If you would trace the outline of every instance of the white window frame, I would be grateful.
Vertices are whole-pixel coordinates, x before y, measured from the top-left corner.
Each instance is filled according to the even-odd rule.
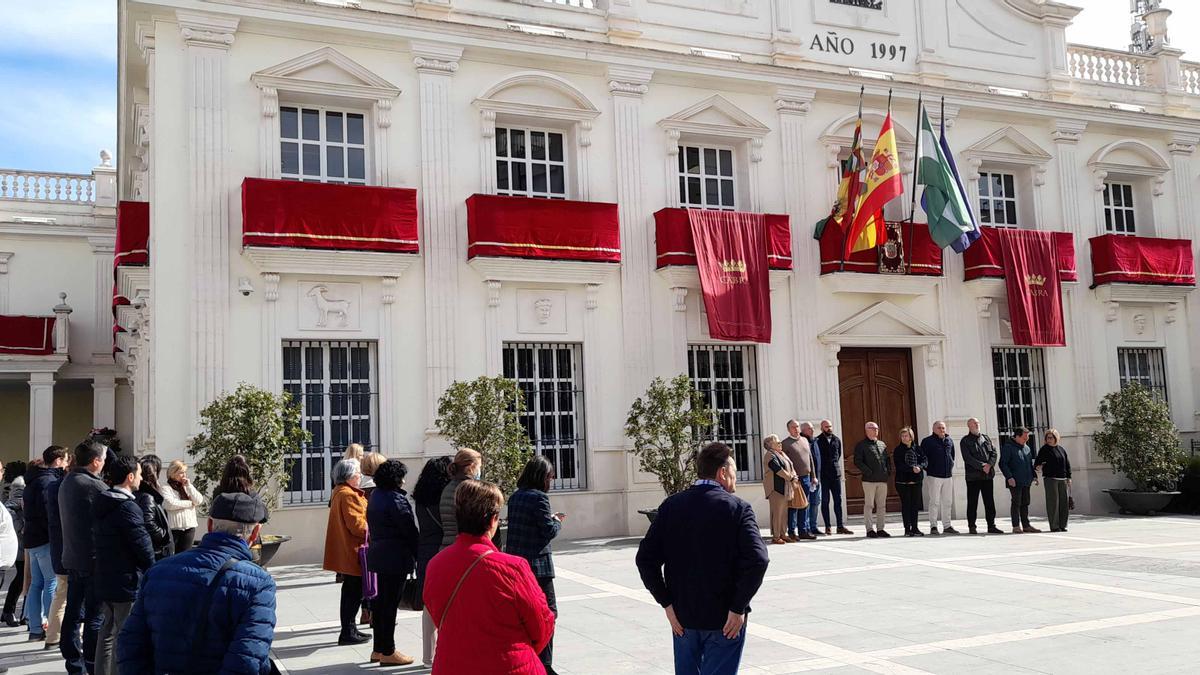
[[[281,353],[290,348],[300,348],[299,378],[289,378],[287,372],[287,357],[283,357],[282,383],[284,392],[296,393],[288,387],[299,388],[302,405],[302,423],[308,431],[320,427],[322,445],[317,447],[306,446],[299,451],[288,454],[287,461],[299,462],[300,485],[291,484],[283,494],[284,504],[289,505],[324,503],[332,493],[332,468],[348,443],[360,442],[367,451],[379,450],[380,444],[378,385],[378,351],[376,342],[360,340],[284,340],[281,346]],[[352,348],[367,348],[367,379],[352,377]],[[331,352],[339,349],[347,350],[346,377],[334,380],[331,369]],[[306,349],[321,348],[322,364],[319,378],[308,376],[308,357]],[[333,445],[334,424],[341,421],[347,422],[346,438],[340,443]],[[366,419],[369,438],[355,438],[354,422]],[[352,396],[368,396],[367,413],[354,412],[356,404]],[[345,396],[345,414],[335,415],[333,396]],[[309,415],[312,396],[320,396],[321,415]],[[320,462],[322,475],[310,476],[308,461]],[[335,394],[332,390],[335,385],[346,385],[348,392]],[[353,386],[367,384],[367,392],[354,392]],[[317,388],[312,392],[307,391],[310,386]]]
[[[1020,189],[1020,177],[1014,172],[999,170],[988,169],[980,171],[977,181],[979,215],[981,226],[1016,228],[1020,227],[1021,216]],[[1003,214],[1006,222],[996,222],[995,217],[997,212],[995,209],[996,201],[1005,207]],[[1001,194],[996,195],[991,192],[992,180],[998,176],[1001,180]],[[1007,206],[1011,203],[1015,222],[1007,222]],[[1011,180],[1012,194],[1006,194],[1005,185],[1006,180]],[[985,192],[985,185],[989,189]]]
[[[555,476],[551,483],[551,490],[586,490],[586,416],[582,345],[578,343],[524,342],[504,342],[502,349],[502,371],[504,377],[514,380],[526,395],[526,411],[521,418],[536,454],[545,456],[554,464]],[[518,350],[532,349],[532,373],[523,377],[517,367]],[[562,378],[558,369],[558,356],[563,350],[570,354],[571,378]],[[547,375],[542,372],[539,356],[542,351],[553,351],[554,372]],[[560,424],[564,416],[569,417],[574,430],[574,434],[563,438]],[[555,437],[547,438],[542,435],[544,418],[550,418],[550,424],[555,428]],[[563,413],[561,397],[565,394],[571,398],[571,411]],[[569,384],[569,389],[563,390],[562,384]],[[547,406],[547,392],[550,398]]]
[[[676,172],[676,183],[678,190],[680,207],[720,210],[738,210],[738,152],[736,147],[718,144],[681,141],[678,145]],[[688,198],[688,183],[689,179],[700,179],[700,202],[694,202]],[[697,151],[699,162],[699,173],[688,172],[687,154],[692,148]],[[718,196],[718,203],[714,204],[707,202],[707,181],[717,180]],[[717,173],[711,174],[705,172],[709,165],[704,155],[710,150],[715,153],[716,167]],[[729,175],[720,174],[722,152],[729,153]],[[725,204],[723,186],[728,183],[732,197],[732,204]]]
[[[992,376],[998,432],[1010,435],[1015,428],[1023,426],[1038,434],[1051,427],[1044,350],[1039,348],[1001,346],[992,348]],[[1002,397],[998,390],[1005,392]]]
[[[1136,212],[1136,186],[1133,182],[1115,181],[1105,181],[1102,193],[1102,200],[1106,233],[1124,235],[1137,235],[1136,225],[1138,220]],[[1117,204],[1118,198],[1121,203]]]
[[[1165,349],[1161,347],[1118,347],[1117,352],[1118,380],[1121,388],[1132,382],[1140,383],[1152,392],[1160,393],[1164,402],[1169,402],[1169,390],[1166,366],[1165,367],[1166,356]]]
[[[565,200],[570,198],[571,193],[570,133],[562,129],[512,124],[497,124],[495,131],[496,150],[494,163],[496,194],[505,195]],[[509,154],[512,148],[511,138],[514,131],[523,132],[525,140],[525,158],[513,159]],[[532,158],[532,142],[533,134],[546,134],[545,159],[539,160]],[[512,165],[524,163],[526,174],[526,190],[513,189]],[[535,165],[544,165],[546,169],[546,191],[536,191],[533,187],[533,169]],[[560,194],[551,190],[550,169],[554,165],[562,168],[563,190]],[[550,160],[550,134],[555,134],[561,137],[562,160]],[[500,165],[503,161],[509,171],[507,188],[500,188]],[[506,146],[504,157],[499,153],[499,146],[502,131],[504,134]]]
[[[761,456],[762,446],[761,404],[759,400],[759,388],[758,357],[756,345],[700,343],[687,344],[688,375],[694,387],[702,392],[711,408],[716,412],[718,418],[738,416],[743,418],[745,433],[740,433],[726,425],[719,425],[716,434],[707,433],[703,436],[708,440],[724,442],[733,449],[738,471],[738,480],[760,480],[762,476]],[[740,353],[742,360],[742,378],[734,378],[731,371],[726,377],[717,377],[714,357],[709,357],[708,377],[700,378],[697,354],[714,352]],[[732,405],[734,396],[730,395],[730,406],[721,406],[718,391],[742,392],[744,398],[742,407]],[[723,385],[733,385],[740,382],[740,389]]]
[[[281,103],[279,118],[279,175],[282,179],[355,185],[371,185],[370,131],[371,116],[368,111],[347,107],[303,104],[299,103]],[[304,174],[303,151],[305,145],[316,145],[320,150],[320,174]],[[303,114],[305,110],[318,110],[318,126],[319,138],[315,141],[303,138]],[[285,173],[283,169],[283,147],[284,143],[294,143],[298,146],[297,163],[298,173]],[[343,177],[328,176],[328,152],[329,148],[340,148],[343,156]],[[327,116],[330,112],[342,115],[342,142],[330,141],[327,137]],[[361,115],[363,125],[362,144],[350,143],[348,139],[348,115]],[[361,149],[363,153],[363,179],[349,178],[349,163],[350,149]],[[297,138],[283,136],[283,121],[285,109],[295,109],[297,114]]]

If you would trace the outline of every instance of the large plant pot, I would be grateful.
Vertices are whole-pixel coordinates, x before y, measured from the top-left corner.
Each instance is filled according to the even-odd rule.
[[[1111,489],[1102,490],[1109,495],[1118,506],[1121,514],[1151,515],[1165,508],[1179,492],[1143,492],[1131,490]]]
[[[646,516],[650,523],[653,523],[655,519],[658,512],[658,508],[653,508],[649,509],[639,509],[637,512]]]
[[[258,543],[251,549],[254,556],[254,562],[261,567],[266,568],[271,560],[276,554],[280,546],[293,538],[288,535],[262,535]]]

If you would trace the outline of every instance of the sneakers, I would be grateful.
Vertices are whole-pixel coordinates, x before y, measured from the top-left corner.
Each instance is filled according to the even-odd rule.
[[[955,534],[953,535],[961,534],[951,526],[947,526],[943,529],[944,534]]]
[[[853,531],[850,530],[842,526],[838,526],[836,530],[838,534],[847,535],[853,535]]]
[[[878,536],[876,532],[872,530],[867,530],[866,535],[867,538],[875,538]]]
[[[876,532],[876,536],[882,538],[889,538],[891,535],[885,530],[881,529]]]
[[[339,636],[338,643],[339,646],[357,645],[365,643],[371,639],[370,635],[357,631],[351,634],[344,634]]]

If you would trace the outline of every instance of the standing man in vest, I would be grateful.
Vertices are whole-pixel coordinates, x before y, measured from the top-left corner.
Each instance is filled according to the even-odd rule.
[[[986,434],[981,433],[978,420],[972,417],[968,421],[969,433],[960,440],[960,448],[966,468],[967,495],[967,517],[970,534],[977,534],[976,522],[978,499],[982,494],[988,534],[1005,534],[995,524],[996,511],[993,494],[993,486],[999,455],[994,445]]]
[[[928,486],[928,499],[927,506],[931,535],[939,535],[939,518],[943,527],[942,531],[946,534],[959,534],[952,526],[951,516],[954,499],[952,476],[955,459],[955,451],[953,441],[948,438],[946,424],[939,419],[932,424],[932,434],[921,441],[921,449],[927,457],[926,482]]]
[[[816,439],[820,457],[820,478],[822,498],[821,511],[825,526],[825,535],[831,535],[830,518],[830,505],[832,501],[836,519],[838,534],[852,535],[852,531],[844,527],[842,500],[843,451],[841,439],[832,432],[832,422],[826,419],[820,421],[821,433]]]

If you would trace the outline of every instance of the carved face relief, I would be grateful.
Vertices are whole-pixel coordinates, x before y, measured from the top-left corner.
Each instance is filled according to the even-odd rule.
[[[1143,313],[1138,313],[1133,315],[1132,320],[1133,327],[1136,334],[1142,335],[1146,332],[1147,326],[1147,316]]]
[[[550,322],[553,305],[552,299],[542,297],[535,301],[534,306],[536,318],[539,324],[545,325]]]

